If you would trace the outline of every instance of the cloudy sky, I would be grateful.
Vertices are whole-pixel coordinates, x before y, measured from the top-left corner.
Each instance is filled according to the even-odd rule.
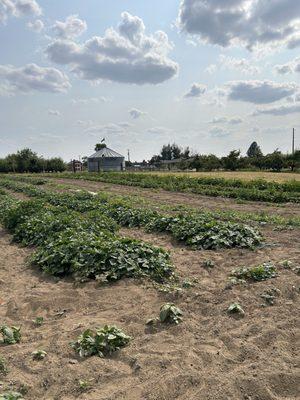
[[[201,153],[227,154],[231,149],[241,149],[243,153],[254,139],[266,154],[278,147],[284,152],[290,149],[291,131],[294,126],[300,139],[300,0],[116,0],[109,2],[105,0],[0,0],[0,157],[24,147],[29,147],[45,156],[61,155],[65,160],[91,154],[95,143],[104,137],[109,146],[125,155],[129,148],[133,160],[148,159],[165,143],[175,142]]]

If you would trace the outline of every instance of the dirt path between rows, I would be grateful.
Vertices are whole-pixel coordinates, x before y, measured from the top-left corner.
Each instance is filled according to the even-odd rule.
[[[229,400],[295,400],[299,393],[299,371],[297,367],[297,355],[299,340],[299,325],[296,320],[299,312],[300,277],[290,270],[281,269],[278,277],[268,281],[225,289],[229,273],[234,267],[259,263],[270,260],[276,262],[287,258],[295,262],[300,259],[300,239],[291,231],[278,232],[266,227],[264,231],[270,246],[254,251],[233,249],[222,251],[193,251],[172,241],[168,235],[147,234],[139,230],[122,228],[121,234],[141,239],[170,250],[172,259],[181,278],[198,279],[193,288],[183,290],[181,294],[162,293],[153,288],[151,283],[124,279],[116,284],[101,286],[95,282],[74,285],[72,279],[56,281],[25,265],[25,259],[32,251],[10,243],[10,236],[0,229],[0,318],[2,324],[22,326],[22,340],[20,344],[11,346],[0,346],[0,354],[6,359],[10,371],[7,376],[1,376],[2,387],[27,390],[25,399],[66,400]],[[135,339],[127,347],[107,360],[94,357],[83,360],[78,359],[69,345],[85,328],[116,324]],[[160,306],[169,301],[175,302],[184,312],[184,320],[180,325],[151,328],[145,325],[146,319],[157,316]],[[274,306],[262,307],[261,292],[274,287],[280,290],[280,294]],[[227,315],[226,309],[233,301],[239,301],[246,313],[244,319],[233,319]],[[48,354],[44,361],[32,361],[31,352],[37,349],[44,349]],[[200,266],[207,257],[215,261],[215,266],[210,273]],[[41,327],[34,327],[32,320],[38,316],[43,316],[45,321]],[[88,381],[89,389],[83,392],[79,388],[79,380]]]
[[[55,179],[51,178],[49,180],[59,184],[65,184],[95,192],[100,191],[110,192],[123,195],[132,195],[144,198],[154,203],[174,206],[177,205],[181,205],[193,207],[197,209],[216,210],[229,210],[245,212],[252,212],[259,213],[264,212],[283,216],[287,218],[300,215],[300,205],[288,203],[289,204],[269,204],[258,202],[244,202],[240,204],[234,199],[215,197],[203,196],[195,194],[174,192],[141,188],[137,187],[119,185],[100,182],[96,182],[72,179]]]

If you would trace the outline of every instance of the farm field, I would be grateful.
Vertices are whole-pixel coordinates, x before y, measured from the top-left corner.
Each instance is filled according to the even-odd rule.
[[[161,175],[175,175],[179,176],[202,177],[220,178],[231,179],[239,179],[247,181],[261,179],[271,182],[273,181],[276,182],[281,183],[293,180],[300,181],[300,172],[293,173],[289,172],[281,172],[279,173],[275,172],[253,171],[228,171],[196,172],[177,172],[161,171],[159,172],[149,172],[150,174]]]
[[[15,391],[21,393],[24,399],[159,400],[179,399],[216,400],[277,400],[296,399],[299,393],[298,347],[300,335],[299,323],[300,267],[300,205],[295,202],[281,202],[237,201],[237,199],[117,184],[109,182],[38,176],[31,177],[17,176],[0,176],[1,232],[0,305],[1,325],[21,327],[21,340],[18,344],[0,345],[0,354],[8,371],[0,370],[1,392]],[[70,345],[87,328],[95,329],[106,325],[115,325],[132,338],[128,344],[107,357],[80,357]],[[176,324],[148,320],[159,316],[161,306],[173,302],[182,312],[182,321]],[[45,350],[47,354],[44,360],[34,360],[32,354],[36,350]],[[290,193],[287,186],[285,194],[297,200],[297,188]],[[235,306],[232,315],[228,309],[232,305],[239,305],[242,310]]]
[[[234,198],[240,201],[244,200],[249,201],[259,201],[273,203],[285,203],[289,202],[296,203],[300,203],[300,181],[294,180],[290,180],[281,183],[259,179],[249,181],[242,179],[227,179],[220,177],[198,176],[194,176],[171,174],[158,174],[126,172],[90,173],[83,172],[74,174],[70,173],[48,174],[47,176],[51,178],[82,180],[96,182],[102,182],[135,187],[148,188],[173,192],[178,193],[192,193],[211,197]]]

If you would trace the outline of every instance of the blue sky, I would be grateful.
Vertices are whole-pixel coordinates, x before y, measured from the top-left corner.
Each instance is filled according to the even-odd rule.
[[[24,147],[29,147],[45,156],[61,156],[66,160],[93,153],[94,144],[105,137],[107,145],[124,154],[130,149],[133,160],[148,159],[166,143],[175,142],[201,153],[227,154],[231,149],[241,149],[244,154],[251,142],[256,139],[266,154],[278,147],[284,152],[290,149],[292,127],[300,131],[300,2],[289,0],[209,0],[120,1],[84,0],[0,0],[0,157]]]

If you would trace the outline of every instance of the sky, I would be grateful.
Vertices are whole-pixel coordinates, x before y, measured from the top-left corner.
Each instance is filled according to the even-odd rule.
[[[95,144],[104,138],[107,145],[125,156],[130,149],[131,160],[150,159],[153,154],[158,154],[163,144],[175,142],[200,154],[213,153],[223,157],[233,149],[240,149],[244,155],[252,141],[257,141],[265,154],[278,148],[284,153],[291,150],[292,127],[296,128],[296,146],[300,147],[300,1],[296,0],[114,0],[0,0],[0,158],[26,147],[45,157],[61,156],[65,160],[92,155]]]

